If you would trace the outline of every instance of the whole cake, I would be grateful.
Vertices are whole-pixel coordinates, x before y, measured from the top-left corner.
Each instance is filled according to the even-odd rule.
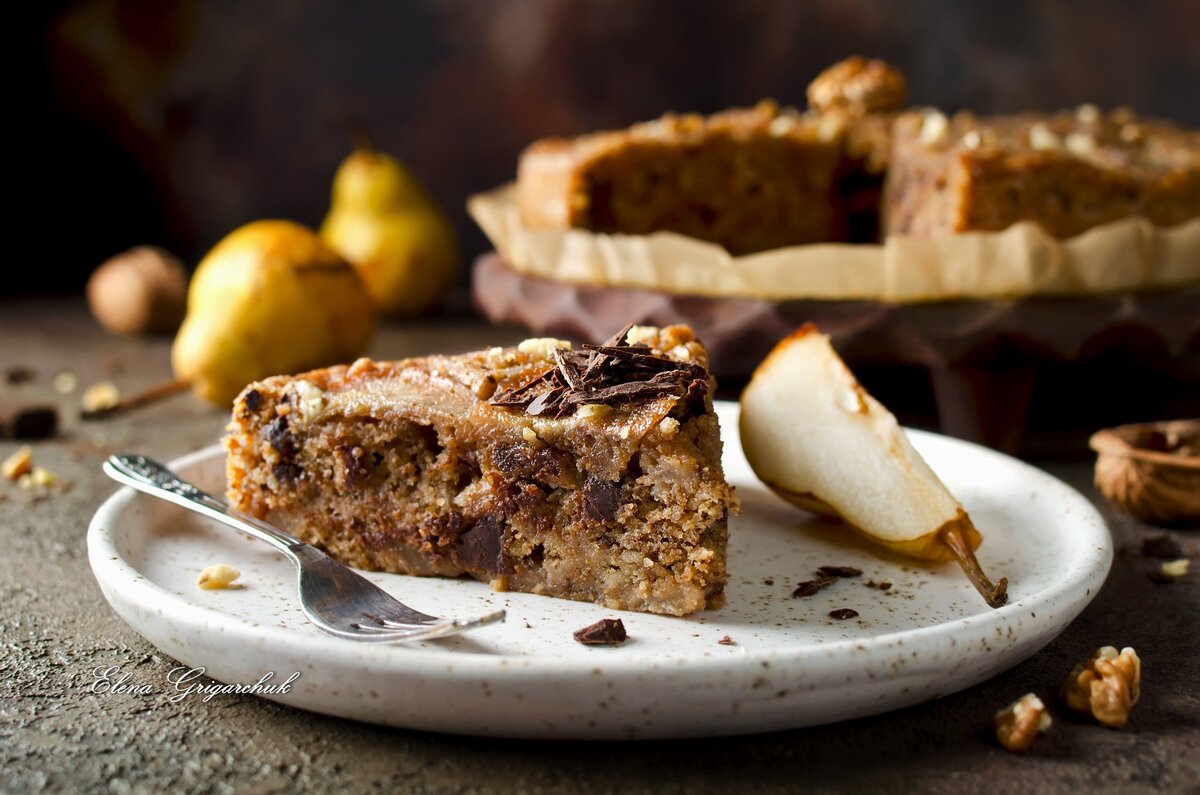
[[[474,577],[496,588],[592,602],[612,608],[682,615],[723,604],[728,514],[738,503],[722,472],[719,424],[712,409],[706,351],[687,327],[627,327],[606,344],[572,349],[568,343],[547,338],[527,340],[518,347],[384,363],[367,360],[293,376],[280,376],[249,385],[236,400],[228,435],[228,498],[239,509],[270,518],[348,565],[407,574]]]
[[[721,244],[734,256],[790,245],[821,242],[875,242],[882,233],[928,237],[972,231],[999,231],[1018,221],[1035,221],[1054,237],[1068,237],[1108,222],[1138,215],[1164,227],[1200,217],[1200,133],[1162,121],[1141,119],[1125,108],[1106,114],[1087,104],[1073,112],[984,117],[962,112],[951,118],[936,110],[903,110],[907,88],[902,74],[882,61],[852,57],[827,69],[809,86],[807,112],[783,109],[771,102],[709,116],[671,115],[624,130],[537,141],[520,156],[516,194],[521,221],[527,228],[579,228],[605,233],[642,234],[666,230]]]

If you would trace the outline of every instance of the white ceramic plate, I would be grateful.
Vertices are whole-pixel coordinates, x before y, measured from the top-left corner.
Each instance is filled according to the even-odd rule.
[[[267,696],[292,706],[375,723],[445,732],[528,738],[655,738],[743,734],[820,724],[896,709],[965,689],[1026,659],[1062,631],[1100,589],[1112,561],[1112,541],[1100,516],[1082,496],[1045,473],[987,449],[927,433],[909,432],[913,443],[965,506],[986,539],[978,555],[989,574],[1009,577],[1010,604],[989,610],[954,563],[936,567],[881,553],[831,524],[814,520],[775,497],[754,478],[737,441],[737,405],[718,406],[725,439],[725,467],[743,502],[743,513],[731,521],[727,606],[683,619],[612,611],[598,606],[517,593],[492,593],[484,583],[372,573],[366,576],[414,607],[436,614],[475,614],[504,606],[508,621],[449,639],[400,647],[361,646],[324,635],[307,623],[297,606],[292,565],[264,545],[161,501],[123,488],[101,506],[89,529],[90,565],[108,601],[124,620],[164,652],[222,682],[252,684],[271,671],[278,681],[300,672],[289,693]],[[215,446],[173,462],[177,472],[214,492],[223,490],[223,455]],[[572,630],[618,614],[631,636],[623,647],[585,647],[572,640]],[[808,598],[791,598],[791,590],[825,564],[855,565],[865,572]],[[242,570],[243,588],[203,592],[194,585],[199,570],[222,561]],[[827,613],[843,606],[859,611],[857,619],[834,621]],[[868,579],[893,583],[887,592],[866,586]]]

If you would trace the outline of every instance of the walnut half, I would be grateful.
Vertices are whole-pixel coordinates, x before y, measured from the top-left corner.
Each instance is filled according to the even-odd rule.
[[[1029,749],[1038,734],[1043,733],[1051,726],[1052,720],[1044,704],[1038,696],[1030,692],[995,714],[994,721],[997,739],[1006,749],[1016,752],[1023,752]]]
[[[822,72],[810,84],[807,91],[810,108],[822,112],[838,109],[857,115],[868,113],[898,110],[904,105],[907,97],[907,88],[905,78],[897,69],[881,60],[867,60],[859,56],[853,56],[831,66]]]
[[[1104,725],[1116,728],[1124,728],[1131,708],[1137,703],[1140,692],[1140,659],[1133,648],[1127,647],[1118,652],[1115,647],[1105,646],[1096,650],[1086,664],[1077,664],[1063,685],[1061,695],[1066,704],[1074,710],[1091,715]]]

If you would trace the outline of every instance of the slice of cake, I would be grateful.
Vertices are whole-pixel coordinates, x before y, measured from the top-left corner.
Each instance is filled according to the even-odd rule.
[[[964,112],[949,118],[936,111],[906,114],[892,127],[893,142],[883,206],[885,233],[928,237],[959,232],[1002,230],[1019,221],[1037,221],[1049,234],[1063,239],[1095,226],[1133,216],[1142,216],[1159,226],[1172,226],[1200,215],[1200,133],[1165,122],[1139,119],[1126,109],[1104,114],[1086,104],[1073,112],[982,118]]]
[[[712,409],[706,352],[687,327],[625,329],[605,345],[576,348],[556,339],[529,339],[517,347],[388,363],[366,360],[291,377],[282,376],[249,385],[237,399],[225,444],[228,451],[228,497],[237,508],[272,520],[345,563],[362,568],[417,575],[468,576],[491,583],[493,587],[598,603],[610,608],[682,615],[723,604],[727,518],[737,501],[722,472],[719,424]]]
[[[671,115],[624,130],[591,134],[572,139],[550,138],[533,143],[522,155],[518,164],[517,201],[523,223],[530,228],[576,227],[604,233],[645,234],[666,230],[719,244],[735,255],[790,245],[840,239],[845,235],[845,217],[837,197],[839,167],[842,160],[841,119],[781,110],[770,101],[750,109],[731,110],[711,116]]]

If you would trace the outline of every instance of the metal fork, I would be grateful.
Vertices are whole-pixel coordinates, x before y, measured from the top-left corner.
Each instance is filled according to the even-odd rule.
[[[366,579],[314,547],[267,523],[233,508],[182,479],[163,465],[141,455],[122,454],[110,456],[103,465],[104,471],[113,479],[148,494],[174,503],[230,526],[250,536],[268,543],[291,560],[298,569],[298,586],[301,606],[308,619],[321,630],[344,639],[375,643],[394,643],[446,636],[503,620],[506,611],[501,610],[466,619],[438,618],[409,608]]]

